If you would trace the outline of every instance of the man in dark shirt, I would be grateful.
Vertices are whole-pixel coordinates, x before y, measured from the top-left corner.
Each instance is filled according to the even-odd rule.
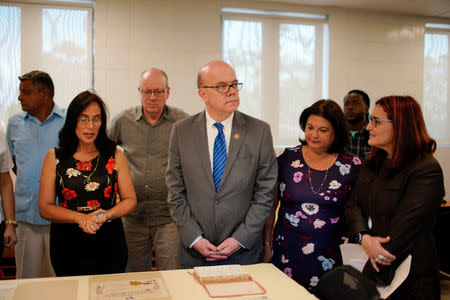
[[[372,148],[368,145],[369,133],[366,129],[368,123],[369,117],[370,98],[364,91],[355,89],[348,92],[344,98],[344,112],[349,129],[349,143],[347,149],[348,150],[356,155],[363,161],[368,153]]]

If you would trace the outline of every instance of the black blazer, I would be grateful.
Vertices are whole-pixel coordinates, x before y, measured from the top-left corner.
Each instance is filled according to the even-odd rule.
[[[433,234],[433,230],[441,201],[445,193],[444,188],[442,169],[436,159],[432,155],[428,154],[423,157],[417,159],[400,171],[387,177],[379,175],[384,167],[377,171],[364,164],[361,170],[350,199],[346,204],[345,215],[350,228],[351,236],[362,231],[368,231],[371,236],[390,236],[390,242],[382,245],[386,250],[396,256],[396,260],[389,266],[379,265],[380,273],[376,272],[368,260],[362,272],[376,282],[387,285],[392,281],[396,269],[401,262],[411,253],[412,261],[410,275],[424,275],[431,274],[437,271],[439,263]],[[372,221],[372,227],[369,231],[367,222],[369,215]]]

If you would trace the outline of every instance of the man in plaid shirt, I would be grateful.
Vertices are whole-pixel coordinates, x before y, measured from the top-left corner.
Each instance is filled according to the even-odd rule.
[[[363,90],[350,90],[344,98],[344,112],[349,129],[349,143],[346,150],[348,150],[356,155],[363,161],[371,148],[368,144],[369,133],[366,129],[369,119],[370,98]]]

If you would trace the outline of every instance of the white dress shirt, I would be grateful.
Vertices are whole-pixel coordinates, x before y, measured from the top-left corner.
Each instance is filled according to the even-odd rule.
[[[206,112],[206,124],[208,143],[209,152],[211,167],[211,173],[213,170],[213,158],[214,144],[216,137],[218,133],[218,129],[213,124],[217,122]],[[227,155],[228,155],[229,149],[230,139],[232,127],[232,123],[234,112],[225,120],[220,122],[223,126],[223,131],[225,138]]]
[[[216,137],[218,133],[218,129],[214,125],[216,122],[208,113],[206,109],[206,124],[208,144],[211,168],[211,173],[213,170],[213,156],[214,144]],[[223,126],[223,132],[225,137],[227,156],[228,152],[230,141],[232,127],[232,123],[234,111],[228,118],[221,122],[220,122]],[[203,237],[200,234],[190,245],[190,248]]]

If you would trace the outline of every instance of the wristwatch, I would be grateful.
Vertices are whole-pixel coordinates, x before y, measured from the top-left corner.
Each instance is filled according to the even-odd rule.
[[[356,240],[357,244],[361,244],[363,235],[368,234],[368,232],[366,231],[361,231],[363,232],[359,232],[357,235]]]

